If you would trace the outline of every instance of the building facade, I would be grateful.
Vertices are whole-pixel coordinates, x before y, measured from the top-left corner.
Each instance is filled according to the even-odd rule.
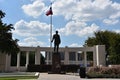
[[[41,62],[41,52],[44,55],[45,59],[45,64],[48,65],[48,64],[52,64],[52,60],[53,48],[47,47],[22,47],[21,45],[20,50],[20,52],[19,53],[14,55],[0,54],[0,71],[26,71],[28,63],[29,64],[42,65],[40,64]],[[95,45],[97,46],[89,47],[63,47],[59,48],[59,50],[61,57],[61,64],[64,65],[78,65],[87,67],[90,66],[101,66],[99,65],[105,66],[106,62],[105,57],[106,53],[105,52],[105,46],[103,45]],[[93,55],[92,60],[90,57],[91,53]],[[88,54],[89,53],[89,56]]]

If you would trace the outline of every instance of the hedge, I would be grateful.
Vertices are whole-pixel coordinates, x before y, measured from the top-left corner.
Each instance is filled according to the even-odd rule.
[[[27,71],[30,72],[47,72],[51,71],[52,67],[52,65],[28,65],[27,67]],[[81,67],[78,65],[61,65],[61,71],[64,72],[77,72],[77,70]]]
[[[116,67],[118,66],[114,67],[90,67],[87,72],[87,74],[86,74],[88,78],[120,78],[120,67]]]

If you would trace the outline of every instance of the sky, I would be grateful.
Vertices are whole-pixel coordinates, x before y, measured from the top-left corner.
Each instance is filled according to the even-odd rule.
[[[60,47],[66,47],[64,46],[73,47],[82,47],[87,39],[89,38],[87,37],[92,37],[94,36],[94,32],[101,30],[102,31],[108,30],[110,31],[114,31],[118,33],[120,33],[120,0],[13,0],[15,1],[9,0],[0,0],[0,10],[1,10],[6,13],[6,16],[2,19],[4,23],[11,24],[13,24],[13,27],[16,29],[12,31],[13,35],[13,39],[19,39],[18,44],[21,46],[32,46],[49,47],[50,45],[50,16],[47,16],[45,15],[48,10],[49,10],[51,2],[52,2],[52,9],[53,13],[52,18],[52,34],[54,34],[56,30],[58,30],[61,38],[61,42]]]

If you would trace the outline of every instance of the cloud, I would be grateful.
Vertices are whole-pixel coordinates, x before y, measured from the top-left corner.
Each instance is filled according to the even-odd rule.
[[[98,30],[99,26],[98,26],[95,24],[94,23],[89,26],[84,22],[72,21],[68,23],[67,23],[65,27],[64,28],[60,28],[59,31],[60,33],[68,36],[69,35],[76,35],[80,37],[83,36],[91,35],[92,34],[96,31]]]
[[[115,2],[113,2],[110,0],[66,0],[68,1],[62,0],[51,0],[53,3],[53,10],[54,16],[58,16],[60,15],[64,16],[65,19],[68,20],[86,21],[92,21],[101,20],[110,19],[108,18],[113,19],[114,17],[114,20],[118,20],[119,17],[120,19],[120,4]],[[35,18],[39,17],[44,11],[45,13],[45,11],[47,7],[47,4],[46,6],[43,0],[36,0],[31,4],[23,5],[22,8],[23,10],[26,14]]]
[[[18,42],[19,45],[22,46],[45,46],[46,44],[45,43],[38,40],[34,37],[29,37],[25,38],[22,42]]]
[[[113,30],[117,33],[120,33],[120,30]]]
[[[24,12],[25,13],[30,16],[34,17],[35,18],[39,17],[44,11],[45,7],[45,5],[42,1],[38,0],[36,0],[31,4],[23,5],[22,8]]]
[[[110,15],[108,19],[104,19],[103,22],[104,23],[109,25],[113,25],[119,23],[120,21],[119,22],[120,18],[119,20],[120,16],[120,11],[116,13],[111,15],[111,17]]]
[[[120,8],[120,4],[118,3],[114,3],[110,0],[83,0],[77,1],[79,0],[70,0],[64,1],[66,0],[56,0],[53,4],[53,9],[54,15],[59,16],[57,15],[62,15],[64,16],[66,20],[71,20],[86,21],[90,21],[99,20],[106,19],[110,17],[114,16],[114,18],[115,19],[120,17],[119,14]],[[114,15],[119,15],[117,16]]]
[[[15,30],[14,29],[13,33],[20,36],[43,36],[44,34],[44,36],[49,34],[49,32],[50,28],[48,24],[37,21],[33,21],[27,22],[23,20],[19,20],[21,21],[16,22],[15,26],[14,24]]]
[[[112,19],[105,19],[102,21],[106,24],[111,25],[117,24],[119,21],[120,20]]]
[[[66,19],[70,19],[68,18],[72,17],[73,11],[74,13],[74,8],[76,4],[74,1],[75,0],[67,0],[69,1],[61,0],[60,1],[56,0],[53,4],[53,9],[54,15],[63,15]]]
[[[51,0],[53,3],[52,7],[53,11],[53,17],[59,18],[59,16],[63,16],[66,22],[66,25],[61,28],[57,29],[58,31],[59,29],[60,34],[67,36],[72,36],[76,35],[79,37],[84,37],[92,35],[94,32],[98,30],[100,26],[97,24],[102,24],[104,23],[108,25],[114,25],[120,22],[120,3],[114,2],[111,0],[66,0]],[[23,20],[19,20],[15,25],[15,29],[14,33],[21,36],[29,37],[29,36],[33,37],[38,36],[48,35],[49,33],[50,27],[49,29],[49,24],[44,23],[37,21],[33,21],[27,22]],[[27,16],[33,16],[31,17],[37,18],[40,16],[42,16],[42,13],[45,12],[48,3],[46,4],[44,4],[48,1],[40,0],[32,0],[32,2],[31,4],[23,5],[22,8],[25,14],[29,15]],[[69,46],[75,46],[79,45],[76,43],[74,43]],[[116,30],[116,32],[119,32],[119,30]],[[35,43],[31,41],[31,43],[35,44]],[[33,41],[37,41],[35,40],[33,39]],[[26,40],[25,38],[24,43]],[[54,30],[54,25],[53,28]],[[89,21],[89,25],[88,23]],[[98,21],[100,22],[97,22]]]
[[[69,47],[82,47],[82,45],[76,43],[72,43],[74,44],[69,45]]]
[[[120,11],[118,12],[117,13],[110,16],[110,19],[115,19],[120,17]]]

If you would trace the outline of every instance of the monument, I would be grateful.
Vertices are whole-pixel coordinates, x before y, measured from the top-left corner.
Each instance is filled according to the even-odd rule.
[[[54,51],[52,55],[52,73],[56,73],[56,74],[61,72],[61,63],[60,54],[58,50],[59,50],[59,45],[61,42],[60,37],[58,33],[58,31],[56,31],[56,34],[54,34],[52,39],[51,42],[55,41],[54,42]]]

